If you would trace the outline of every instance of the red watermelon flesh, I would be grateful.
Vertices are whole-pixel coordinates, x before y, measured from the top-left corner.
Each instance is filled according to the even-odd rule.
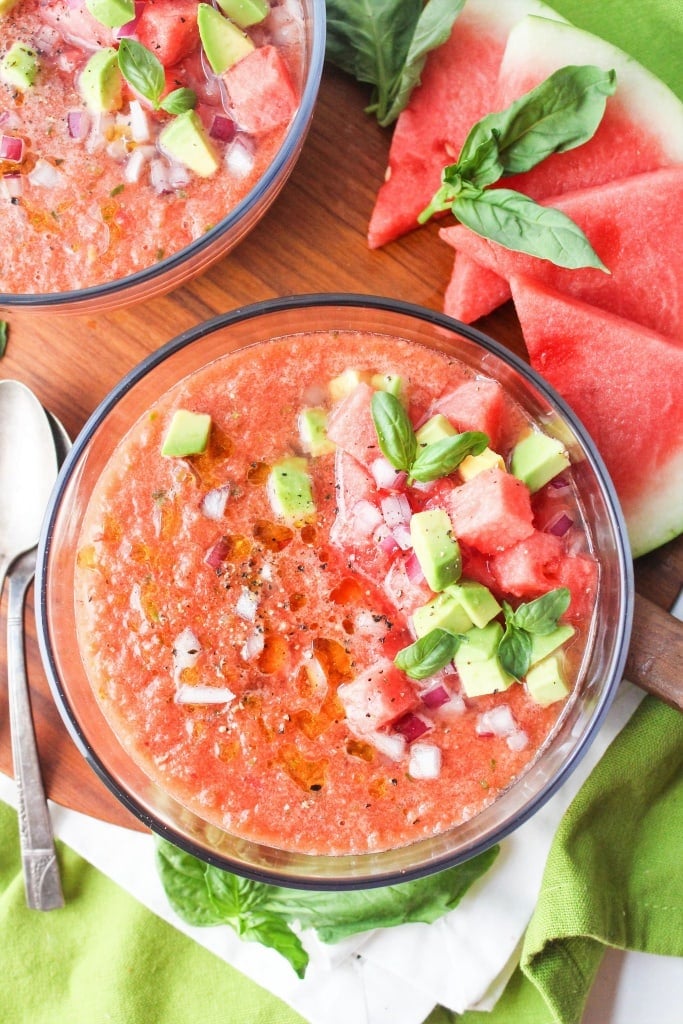
[[[430,53],[422,74],[421,83],[412,93],[408,105],[400,114],[393,131],[385,182],[379,190],[368,228],[368,245],[375,249],[417,227],[417,216],[427,205],[439,187],[442,168],[455,160],[472,125],[491,110],[500,64],[508,35],[514,24],[531,11],[544,14],[548,19],[560,16],[536,0],[469,0],[456,21],[448,41]]]
[[[683,340],[683,233],[679,227],[683,218],[683,166],[663,169],[544,200],[544,204],[561,210],[580,226],[611,273],[607,274],[595,268],[563,269],[548,261],[510,251],[477,235],[460,225],[440,230],[441,237],[457,249],[508,280],[514,275],[526,275],[562,292],[672,337]]]
[[[565,65],[591,63],[617,72],[617,93],[609,99],[603,119],[593,139],[576,149],[549,157],[531,171],[505,179],[505,185],[538,200],[661,167],[683,162],[683,105],[665,85],[625,53],[593,35],[568,24],[529,15],[511,30],[502,61],[493,109],[501,110],[549,76],[552,72]],[[455,262],[443,309],[456,318],[470,322],[490,312],[509,298],[509,290],[488,272],[479,277],[470,260],[458,258]]]
[[[149,0],[143,6],[136,28],[137,40],[153,53],[166,68],[179,62],[195,48],[199,41],[199,32],[197,22],[197,4],[189,0]]]
[[[551,383],[570,405],[590,433],[609,471],[624,510],[633,556],[645,554],[683,532],[683,346],[634,323],[557,292],[532,278],[516,277],[511,279],[513,297],[533,367]]]

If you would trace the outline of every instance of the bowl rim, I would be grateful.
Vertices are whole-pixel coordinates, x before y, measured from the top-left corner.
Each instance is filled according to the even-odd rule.
[[[342,890],[376,887],[420,878],[470,860],[504,839],[533,816],[559,790],[582,760],[606,717],[623,675],[634,612],[634,572],[626,525],[616,491],[602,459],[585,426],[553,387],[518,355],[478,329],[439,312],[403,300],[367,294],[329,292],[300,294],[262,300],[215,316],[184,331],[152,353],[130,370],[97,406],[78,435],[63,464],[48,505],[38,546],[36,611],[37,635],[41,657],[52,695],[62,719],[77,748],[109,790],[134,816],[158,835],[205,862],[256,881],[297,889]],[[356,308],[402,315],[465,337],[515,370],[564,418],[576,436],[603,491],[615,543],[616,573],[622,584],[622,616],[613,624],[610,657],[603,673],[610,683],[602,687],[590,716],[590,722],[556,774],[546,781],[513,817],[459,853],[444,854],[412,869],[403,867],[374,872],[371,876],[315,876],[314,865],[319,855],[296,854],[303,860],[311,859],[309,877],[286,877],[276,868],[246,865],[198,847],[190,838],[152,817],[111,775],[81,729],[60,679],[49,638],[47,615],[47,567],[55,521],[66,488],[73,471],[93,435],[122,397],[137,383],[166,359],[207,334],[234,324],[281,312],[312,308]],[[327,858],[341,864],[359,863],[382,855],[378,852]]]
[[[119,293],[124,295],[171,272],[215,244],[217,240],[245,217],[267,197],[302,145],[314,110],[320,85],[325,55],[326,31],[326,10],[324,0],[310,0],[314,15],[310,45],[310,62],[298,109],[274,158],[264,173],[241,200],[211,228],[192,242],[165,258],[131,274],[84,288],[60,292],[13,293],[0,292],[0,308],[50,311],[56,307],[77,308],[82,304],[110,298]]]

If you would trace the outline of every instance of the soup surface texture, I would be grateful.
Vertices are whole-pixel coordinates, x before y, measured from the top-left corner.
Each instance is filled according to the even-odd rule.
[[[79,642],[86,671],[106,717],[133,758],[163,789],[202,818],[246,839],[304,853],[336,855],[384,850],[442,832],[475,815],[522,773],[553,729],[579,675],[599,578],[566,458],[552,479],[531,491],[510,469],[518,441],[540,433],[495,381],[474,375],[462,362],[405,340],[370,334],[320,332],[267,341],[222,357],[178,383],[136,423],[116,449],[94,489],[81,531],[75,576]],[[421,481],[391,463],[379,446],[377,402],[404,410],[408,439],[415,434],[412,470],[446,438],[464,438],[479,451]],[[567,587],[568,598],[543,636],[530,636],[536,654],[512,676],[501,666],[500,649],[506,614]],[[417,526],[438,527],[447,518],[435,552]],[[530,680],[541,665],[542,686],[533,690]]]

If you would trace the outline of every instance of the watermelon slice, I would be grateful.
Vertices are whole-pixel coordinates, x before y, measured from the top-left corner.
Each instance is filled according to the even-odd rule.
[[[199,32],[197,24],[197,4],[191,0],[149,0],[143,6],[136,28],[137,40],[155,55],[164,67],[170,67],[178,63],[199,44]]]
[[[562,292],[677,339],[683,339],[683,236],[680,225],[683,215],[683,165],[659,170],[544,200],[544,204],[560,209],[580,226],[611,273],[607,274],[594,268],[567,270],[541,259],[510,251],[477,235],[460,225],[440,230],[441,238],[507,280],[514,275],[530,276]]]
[[[417,227],[417,216],[426,206],[440,185],[442,168],[456,158],[472,124],[491,110],[500,64],[509,32],[522,17],[534,11],[548,19],[561,17],[538,0],[469,0],[456,21],[448,41],[430,54],[422,75],[421,85],[413,91],[408,105],[397,119],[392,138],[385,180],[378,193],[368,228],[368,245],[377,248]]]
[[[232,112],[237,123],[246,131],[254,133],[266,133],[290,121],[296,112],[298,104],[298,97],[286,64],[278,48],[270,44],[256,48],[228,69],[223,76],[230,98]]]
[[[683,532],[683,346],[634,323],[561,294],[530,278],[511,278],[512,292],[532,364],[563,396],[589,430],[605,462],[622,504],[634,557],[646,553]]]
[[[531,15],[521,20],[511,31],[502,60],[493,109],[504,109],[514,100],[537,85],[560,67],[570,64],[592,64],[617,71],[618,91],[608,102],[604,117],[593,139],[575,150],[551,156],[529,172],[506,179],[505,184],[538,200],[650,170],[683,162],[683,105],[668,87],[627,54],[596,36],[568,24]],[[509,290],[490,272],[479,278],[468,259],[457,258],[446,293],[444,311],[468,323],[490,312],[509,298]]]

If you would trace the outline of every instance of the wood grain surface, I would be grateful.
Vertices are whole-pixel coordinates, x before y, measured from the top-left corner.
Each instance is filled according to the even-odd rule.
[[[29,385],[75,437],[90,413],[124,374],[151,352],[186,329],[215,314],[265,298],[307,292],[351,291],[396,297],[439,310],[452,263],[452,250],[438,240],[436,225],[429,225],[380,251],[370,252],[364,238],[376,191],[384,175],[390,135],[362,112],[368,95],[349,78],[326,67],[314,121],[293,174],[269,212],[237,250],[189,285],[167,296],[97,318],[10,314],[10,341],[0,365],[0,377],[19,379]],[[26,614],[28,671],[43,773],[48,794],[56,802],[124,826],[143,828],[111,794],[75,748],[53,703],[37,647],[31,594]],[[644,558],[636,566],[637,588],[642,596],[664,610],[671,606],[683,582],[683,543],[679,540]],[[524,348],[513,307],[509,304],[475,325],[523,356]],[[7,704],[5,643],[0,641],[0,771],[12,774]],[[0,637],[5,638],[6,596],[0,610]],[[646,649],[650,640],[647,625],[635,630]],[[657,633],[656,644],[666,643],[666,631]]]

